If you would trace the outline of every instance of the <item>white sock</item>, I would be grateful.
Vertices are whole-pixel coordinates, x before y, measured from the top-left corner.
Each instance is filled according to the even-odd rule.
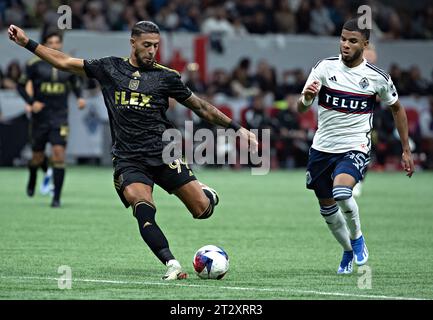
[[[338,204],[346,220],[350,233],[350,238],[353,240],[358,239],[362,235],[359,215],[359,211],[358,206],[352,194],[352,188],[345,186],[335,186],[333,189],[334,198]]]
[[[349,235],[344,217],[336,204],[330,206],[321,206],[320,211],[327,224],[329,229],[335,238],[340,244],[343,248],[344,251],[352,251]]]
[[[345,200],[338,201],[338,204],[345,217],[350,233],[350,238],[353,240],[358,239],[362,234],[361,230],[361,226],[358,206],[353,196]]]

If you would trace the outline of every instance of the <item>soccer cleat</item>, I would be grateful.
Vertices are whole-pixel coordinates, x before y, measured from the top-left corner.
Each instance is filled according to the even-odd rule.
[[[51,205],[52,208],[59,208],[61,207],[60,200],[53,199]]]
[[[47,195],[53,192],[53,185],[50,183],[52,175],[52,170],[53,169],[49,168],[46,173],[40,186],[40,193],[43,195]]]
[[[166,263],[168,269],[164,276],[163,275],[162,280],[170,281],[171,280],[177,280],[186,279],[187,277],[187,273],[183,272],[180,263],[176,260],[171,260]]]
[[[219,202],[219,197],[216,191],[215,190],[200,182],[199,183],[203,190],[208,190],[211,194],[212,192],[212,194],[214,201],[214,206],[216,206]]]
[[[353,260],[354,256],[353,251],[344,251],[343,254],[343,256],[338,269],[337,274],[351,274],[353,270]]]
[[[360,266],[364,265],[367,261],[369,256],[367,246],[365,245],[365,241],[363,236],[361,235],[358,239],[354,240],[351,240],[351,244],[353,249],[355,259],[355,263],[359,266]]]
[[[34,195],[34,188],[32,188],[28,186],[26,192],[29,197],[33,197]]]

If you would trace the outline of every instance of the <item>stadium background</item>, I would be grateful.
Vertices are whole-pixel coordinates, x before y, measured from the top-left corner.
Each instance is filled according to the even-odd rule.
[[[5,31],[10,22],[23,27],[33,39],[39,40],[42,31],[57,25],[57,7],[62,4],[72,5],[72,29],[64,32],[64,51],[76,57],[93,58],[110,55],[129,56],[129,28],[138,20],[151,19],[163,29],[159,59],[161,63],[179,71],[191,89],[249,128],[268,128],[272,129],[271,175],[254,182],[246,172],[237,168],[209,170],[196,169],[199,177],[212,184],[225,196],[221,216],[199,228],[184,214],[174,222],[189,232],[175,228],[168,212],[184,210],[175,200],[158,191],[156,198],[160,203],[159,218],[186,265],[194,250],[207,242],[225,245],[235,262],[225,285],[253,286],[260,280],[264,290],[251,288],[251,294],[228,293],[211,282],[212,293],[197,290],[183,295],[178,287],[168,295],[155,289],[147,297],[156,298],[329,298],[431,297],[431,271],[423,269],[431,259],[431,240],[428,236],[433,208],[431,189],[433,157],[433,5],[428,1],[342,1],[338,0],[224,1],[165,0],[101,1],[6,0],[0,2],[0,104],[0,166],[19,168],[0,169],[2,203],[8,203],[13,210],[0,209],[2,222],[8,231],[2,234],[3,250],[1,298],[144,298],[136,289],[122,287],[117,291],[108,291],[103,279],[124,279],[130,285],[143,280],[139,270],[145,259],[145,281],[153,281],[159,272],[153,257],[143,251],[131,221],[118,213],[121,209],[111,185],[110,140],[107,115],[97,83],[84,80],[87,109],[77,111],[74,97],[70,96],[70,133],[67,155],[68,166],[64,196],[66,223],[74,228],[69,235],[63,234],[65,220],[49,212],[46,199],[37,196],[32,204],[24,196],[26,174],[25,167],[30,156],[27,133],[28,119],[14,86],[31,54],[11,44]],[[378,53],[377,65],[391,74],[407,112],[417,172],[409,185],[399,170],[401,151],[390,112],[383,108],[376,109],[373,158],[366,190],[360,205],[367,228],[377,233],[370,241],[378,254],[391,251],[389,238],[400,244],[399,249],[380,261],[371,258],[380,277],[375,283],[375,290],[364,296],[356,287],[356,280],[334,280],[333,270],[339,254],[318,254],[316,263],[324,266],[317,277],[306,257],[317,254],[313,249],[324,245],[329,252],[337,251],[330,237],[325,245],[316,234],[326,236],[313,195],[304,189],[304,168],[309,144],[316,128],[315,109],[302,116],[292,109],[311,68],[319,59],[337,54],[340,28],[361,4],[371,5],[374,21],[371,40]],[[80,268],[81,279],[100,276],[102,283],[93,296],[88,290],[91,285],[82,280],[82,291],[59,295],[46,280],[64,260]],[[197,128],[207,126],[180,105],[173,103],[169,115],[180,129],[186,120],[193,119]],[[268,248],[285,247],[281,264],[268,266],[274,255]],[[107,226],[97,232],[94,224],[108,216],[111,222],[123,230]],[[113,258],[111,249],[122,251],[129,240],[134,243],[122,256]],[[247,243],[254,245],[254,250],[263,254],[251,263]],[[302,261],[286,278],[282,265],[290,265],[295,261]],[[29,219],[42,232],[17,227]],[[400,258],[405,249],[399,231],[412,251],[407,257]],[[265,204],[249,196],[258,193],[268,200]],[[409,211],[413,215],[407,226],[401,222]],[[67,249],[58,251],[57,241],[65,241]],[[386,267],[397,259],[398,263],[388,273]],[[263,219],[261,208],[274,215]],[[90,235],[85,230],[90,224],[95,235]],[[404,282],[408,275],[414,275],[413,282]],[[108,244],[108,249],[97,245],[94,241]],[[312,243],[308,245],[295,246],[299,241]],[[101,269],[97,262],[112,266]],[[390,207],[382,209],[383,198]],[[75,238],[84,240],[74,247]],[[207,231],[205,237],[199,233],[204,227]],[[221,232],[233,235],[222,239]],[[157,283],[143,283],[158,288]],[[134,272],[126,276],[131,265]],[[290,220],[288,229],[281,227]],[[405,199],[403,205],[395,199]],[[195,241],[188,242],[192,234]]]

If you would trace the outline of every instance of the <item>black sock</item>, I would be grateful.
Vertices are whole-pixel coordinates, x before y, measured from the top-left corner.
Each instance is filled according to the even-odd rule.
[[[44,158],[44,159],[40,166],[40,168],[44,171],[42,172],[46,173],[48,169],[48,159],[45,155]]]
[[[139,229],[141,235],[143,239],[152,251],[164,265],[170,260],[175,259],[173,255],[169,249],[168,241],[159,227],[155,221],[155,216],[156,210],[153,205],[145,201],[138,201],[134,206],[134,215],[138,221]]]
[[[198,218],[199,219],[206,219],[210,217],[213,213],[215,205],[215,203],[212,192],[208,190],[204,189],[203,190],[203,191],[210,201],[210,203],[208,207]]]
[[[60,201],[60,196],[63,184],[64,179],[65,171],[64,167],[55,166],[53,169],[54,192],[54,196],[53,199],[58,201],[59,199]]]
[[[38,166],[35,166],[30,163],[29,164],[28,166],[29,170],[29,178],[27,188],[29,190],[34,190],[35,188],[37,176],[37,172]]]

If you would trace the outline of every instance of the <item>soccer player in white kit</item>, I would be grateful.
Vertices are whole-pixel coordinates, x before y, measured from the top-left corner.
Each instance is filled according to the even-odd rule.
[[[346,22],[343,27],[340,40],[340,55],[321,60],[312,69],[298,103],[298,110],[303,113],[310,107],[316,97],[318,97],[318,126],[309,155],[307,170],[307,188],[314,190],[320,205],[320,211],[333,235],[343,248],[343,256],[337,271],[338,274],[350,274],[353,270],[353,259],[359,267],[368,261],[368,252],[361,229],[358,206],[352,195],[352,189],[363,177],[370,159],[372,120],[376,95],[380,96],[382,103],[390,106],[400,137],[403,151],[402,162],[408,177],[411,177],[414,171],[414,165],[408,142],[408,128],[406,114],[398,99],[398,95],[391,79],[387,73],[366,61],[363,57],[363,50],[368,46],[370,30],[359,28],[357,18]]]

